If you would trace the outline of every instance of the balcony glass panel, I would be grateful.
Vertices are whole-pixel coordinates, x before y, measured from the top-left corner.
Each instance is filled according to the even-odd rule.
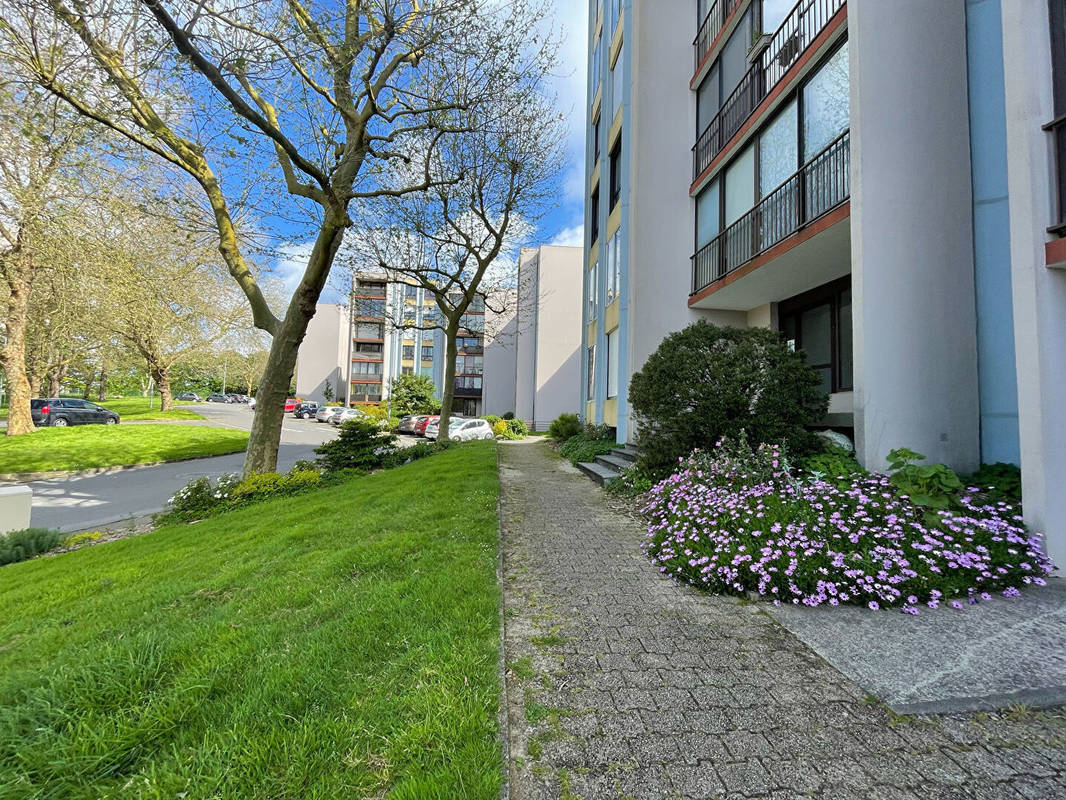
[[[614,67],[611,71],[612,119],[621,106],[624,94],[623,73],[624,45],[620,49]]]
[[[755,159],[754,147],[749,147],[727,168],[725,182],[725,222],[727,226],[738,220],[755,205],[755,181],[754,177]]]
[[[720,104],[719,70],[717,62],[708,73],[701,84],[697,94],[697,134],[705,130],[719,110]]]
[[[741,81],[748,70],[747,54],[752,42],[752,11],[750,7],[741,21],[734,30],[723,48],[718,62],[721,75],[722,94],[727,97]]]
[[[850,111],[848,59],[848,46],[846,42],[806,85],[803,90],[804,117],[803,124],[804,162],[821,151],[849,127]]]
[[[789,178],[797,170],[799,163],[797,124],[797,103],[794,99],[781,112],[773,122],[760,136],[759,142],[760,196],[765,197]]]
[[[719,185],[717,180],[709,185],[697,198],[697,248],[701,248],[713,239],[720,231],[720,208]]]

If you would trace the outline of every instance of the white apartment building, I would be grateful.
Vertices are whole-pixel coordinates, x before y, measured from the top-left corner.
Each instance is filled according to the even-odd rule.
[[[580,326],[582,298],[573,288],[581,283],[583,248],[545,245],[538,248],[523,248],[520,253],[518,278],[519,296],[515,327],[517,342],[517,372],[514,411],[533,430],[544,431],[561,413],[579,413],[581,402],[580,392],[582,343]]]
[[[635,437],[626,397],[627,382],[666,335],[700,318],[724,325],[773,327],[806,353],[832,397],[826,425],[851,434],[864,465],[880,469],[890,448],[908,446],[963,473],[999,460],[1021,464],[1027,520],[1047,535],[1052,556],[1066,561],[1066,493],[1053,491],[1066,474],[1066,201],[1066,11],[1061,0],[673,0],[669,14],[660,0],[589,0],[589,88],[582,378],[584,418],[616,427],[619,442]]]

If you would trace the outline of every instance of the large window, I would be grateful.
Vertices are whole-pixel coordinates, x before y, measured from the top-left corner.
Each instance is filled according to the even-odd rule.
[[[352,373],[355,375],[379,375],[381,372],[381,362],[355,361],[352,366]]]
[[[754,206],[755,196],[755,154],[754,147],[750,146],[738,157],[734,160],[726,170],[725,175],[724,219],[726,227],[730,225],[746,213]]]
[[[415,345],[403,345],[402,354],[402,360],[413,360],[414,358]]]
[[[611,118],[613,119],[620,109],[625,91],[623,80],[623,69],[624,59],[623,46],[619,50],[618,54],[611,72]]]
[[[607,276],[607,288],[606,303],[610,303],[617,297],[620,290],[621,250],[621,231],[619,228],[609,240],[606,249]]]
[[[719,56],[708,72],[697,93],[697,135],[703,133],[749,70],[747,55],[752,43],[754,31],[753,10],[749,8],[723,47]]]
[[[456,374],[475,375],[479,375],[483,374],[483,356],[465,356],[461,355],[456,357]]]
[[[712,241],[720,231],[720,216],[721,212],[719,192],[719,182],[715,180],[703,190],[697,198],[696,225],[696,246],[697,252]]]
[[[356,338],[365,339],[380,339],[384,338],[384,328],[383,324],[377,323],[359,323],[356,327]]]
[[[591,86],[590,97],[595,98],[596,92],[599,86],[599,80],[601,61],[601,52],[602,36],[597,36],[593,51],[592,60],[590,65],[591,75]]]
[[[704,131],[717,113],[721,105],[721,95],[719,70],[717,61],[704,79],[697,92],[697,136]]]
[[[598,262],[587,271],[587,287],[588,315],[590,319],[594,318],[596,314],[598,306]]]
[[[803,159],[804,163],[823,150],[849,127],[850,114],[848,55],[848,46],[846,42],[802,88],[803,116]]]
[[[782,110],[774,120],[759,136],[759,182],[760,196],[765,197],[795,173],[799,165],[798,160],[797,111],[798,107],[797,101],[793,100]]]
[[[618,201],[620,196],[621,168],[621,137],[620,135],[614,146],[610,152],[609,161],[610,176],[609,177],[610,203],[609,207],[612,211]]]
[[[587,347],[587,399],[590,400],[594,399],[595,376],[595,345]]]
[[[607,397],[612,398],[618,396],[619,358],[619,329],[616,328],[607,335]]]
[[[599,187],[597,184],[597,188],[592,192],[590,200],[590,225],[591,229],[590,234],[590,243],[596,243],[599,233]]]
[[[597,114],[596,120],[593,124],[593,135],[594,139],[593,144],[593,160],[594,164],[599,161],[601,149],[600,139],[601,135],[601,124],[602,114]]]
[[[425,361],[429,361],[433,359],[433,345],[423,345],[421,349],[421,360]]]
[[[381,354],[383,350],[383,345],[379,343],[357,342],[355,349],[356,353],[371,354]]]
[[[844,278],[783,302],[779,306],[780,325],[786,340],[793,349],[804,351],[808,364],[821,376],[823,389],[827,392],[847,391],[853,389],[853,340],[850,278]]]

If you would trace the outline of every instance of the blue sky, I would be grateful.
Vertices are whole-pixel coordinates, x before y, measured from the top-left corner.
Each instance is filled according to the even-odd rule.
[[[540,219],[538,230],[527,245],[554,244],[577,246],[583,245],[584,159],[585,122],[586,116],[587,4],[581,0],[549,0],[554,12],[550,21],[553,36],[560,40],[559,63],[550,78],[550,90],[557,96],[558,110],[563,116],[567,125],[565,161],[559,177],[558,203]],[[305,266],[312,242],[308,241],[282,246],[283,254],[270,271],[291,291],[297,284]],[[345,278],[340,275],[341,270],[336,269],[321,298],[321,302],[343,302]]]

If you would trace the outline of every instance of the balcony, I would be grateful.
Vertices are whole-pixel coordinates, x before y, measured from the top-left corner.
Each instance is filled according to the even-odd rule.
[[[741,81],[725,101],[717,114],[700,134],[693,148],[693,181],[697,180],[751,116],[759,105],[776,87],[781,80],[814,42],[841,8],[845,6],[847,0],[800,0],[774,34],[766,48],[745,74]]]
[[[457,398],[478,398],[482,396],[483,390],[481,387],[461,387],[457,385],[454,389],[453,396]]]
[[[850,198],[850,132],[846,131],[752,209],[704,246],[692,256],[693,296],[754,258],[842,204]]]
[[[695,51],[695,71],[698,71],[704,60],[732,12],[741,4],[744,0],[713,0],[708,12],[701,24],[693,44]]]

